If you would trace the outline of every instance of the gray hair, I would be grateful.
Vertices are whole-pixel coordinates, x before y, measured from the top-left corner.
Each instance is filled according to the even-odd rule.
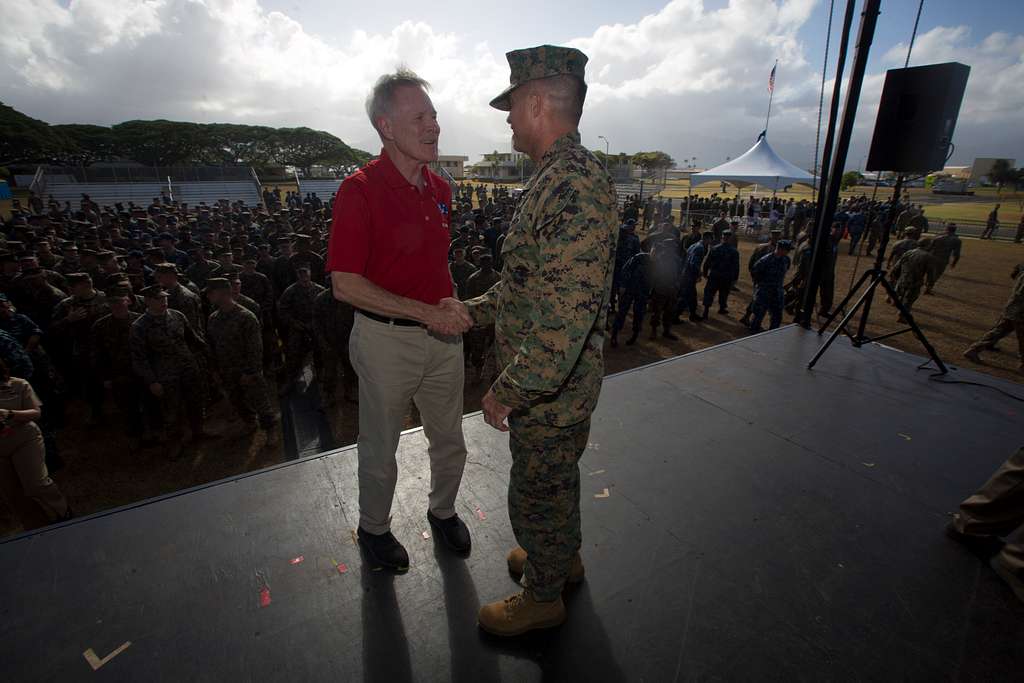
[[[430,90],[430,84],[404,65],[399,67],[394,73],[385,74],[379,77],[366,100],[366,111],[372,125],[376,130],[378,118],[389,115],[395,91],[399,88],[405,86],[419,87],[425,90]]]

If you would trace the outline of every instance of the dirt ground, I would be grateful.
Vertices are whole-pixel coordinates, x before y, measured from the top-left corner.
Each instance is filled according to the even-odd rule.
[[[65,467],[53,475],[78,515],[88,514],[279,463],[285,458],[280,426],[270,433],[244,434],[239,423],[230,421],[231,410],[225,400],[212,407],[209,426],[223,437],[186,450],[181,458],[172,462],[160,450],[135,448],[116,428],[117,418],[109,404],[108,427],[87,430],[81,404],[70,405],[68,425],[58,436]],[[1024,245],[965,239],[962,263],[954,270],[947,270],[932,296],[922,296],[915,307],[916,318],[944,361],[1019,382],[1023,379],[1017,372],[1016,339],[1005,339],[999,352],[986,354],[983,365],[973,365],[959,356],[966,346],[990,328],[998,319],[1011,287],[1010,273],[1016,263],[1024,262]],[[729,341],[747,333],[737,320],[750,299],[751,287],[744,265],[755,243],[746,241],[740,243],[744,267],[739,289],[730,300],[731,316],[719,316],[713,311],[710,321],[700,324],[686,323],[675,328],[680,341],[648,340],[647,327],[636,346],[606,347],[606,370],[610,374]],[[343,402],[325,414],[338,446],[354,443],[357,432],[357,405]],[[836,304],[848,290],[852,279],[871,265],[872,259],[847,256],[844,242],[837,265]],[[488,358],[481,379],[473,369],[467,369],[465,412],[478,411],[481,398],[495,372],[493,358]],[[895,310],[877,298],[868,333],[877,334],[898,329]],[[886,341],[889,345],[918,355],[924,352],[909,333]],[[0,508],[0,537],[19,530],[16,522]],[[418,418],[411,409],[406,426],[415,426]]]

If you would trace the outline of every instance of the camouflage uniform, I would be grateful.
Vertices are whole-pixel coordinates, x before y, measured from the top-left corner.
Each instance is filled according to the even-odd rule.
[[[350,304],[336,299],[331,290],[325,288],[316,295],[313,304],[313,323],[316,352],[315,357],[320,360],[317,375],[320,394],[324,403],[332,403],[335,399],[338,370],[340,364],[343,374],[342,378],[345,398],[354,397],[357,384],[356,373],[351,363],[349,353],[349,340],[354,322],[354,309]]]
[[[91,347],[93,367],[97,377],[101,382],[110,382],[112,397],[125,423],[126,433],[133,436],[139,436],[143,430],[143,407],[147,390],[132,371],[132,360],[130,340],[131,325],[142,316],[130,311],[125,318],[117,318],[111,313],[96,321],[91,330],[92,340]]]
[[[49,338],[59,340],[57,345],[58,355],[54,357],[63,361],[61,369],[65,377],[74,379],[76,386],[90,405],[92,419],[96,421],[101,419],[103,395],[103,387],[92,370],[91,337],[91,328],[96,321],[110,312],[110,308],[104,293],[94,289],[94,296],[88,299],[68,297],[61,301],[54,309],[49,331]],[[68,316],[74,309],[84,309],[85,317],[76,321],[69,320]]]
[[[202,431],[204,401],[195,400],[196,395],[202,395],[204,381],[192,348],[203,349],[206,345],[195,332],[183,314],[174,310],[169,310],[159,317],[146,312],[132,324],[130,332],[130,347],[133,370],[144,384],[148,393],[150,385],[158,382],[163,388],[163,397],[155,398],[160,408],[160,422],[165,426],[169,425],[175,433],[179,428],[181,408],[187,413],[194,436]]]
[[[281,324],[288,331],[285,350],[286,360],[286,381],[294,381],[300,373],[306,356],[315,349],[313,334],[313,316],[314,300],[325,288],[313,282],[307,286],[297,282],[284,290],[278,302],[278,311]],[[316,358],[314,362],[319,365]]]
[[[465,334],[466,348],[466,354],[473,367],[482,372],[486,353],[493,346],[495,333],[494,325],[476,325]],[[465,298],[474,298],[482,295],[500,280],[500,275],[492,267],[488,272],[481,268],[470,275],[465,284]]]
[[[970,347],[968,351],[992,350],[1001,339],[1015,331],[1018,339],[1018,349],[1021,366],[1024,370],[1024,263],[1016,266],[1012,274],[1015,280],[1011,295],[999,320],[994,327]]]
[[[615,188],[601,163],[582,146],[577,132],[558,139],[543,157],[525,189],[501,252],[504,264],[500,283],[479,297],[466,302],[477,324],[496,324],[496,359],[500,374],[491,388],[499,402],[514,409],[510,416],[512,467],[509,486],[509,516],[517,541],[529,553],[525,574],[534,596],[541,601],[555,600],[560,594],[581,541],[579,501],[580,485],[578,462],[586,448],[591,416],[599,395],[604,372],[603,343],[618,228]],[[535,57],[544,49],[526,52]]]
[[[937,282],[944,273],[949,264],[951,255],[954,259],[954,263],[960,259],[961,253],[962,243],[959,237],[954,234],[946,234],[935,238],[932,242],[931,254],[934,260],[933,269],[929,282],[929,288]]]
[[[181,312],[195,332],[202,335],[205,329],[203,314],[203,306],[200,297],[184,286],[178,284],[166,290],[168,294],[168,308]]]
[[[253,313],[236,304],[231,310],[216,310],[209,316],[207,338],[215,366],[221,379],[223,387],[238,414],[247,422],[255,423],[257,418],[265,424],[275,420],[269,401],[266,382],[262,372],[262,341],[259,321]]]
[[[780,326],[782,318],[784,303],[784,281],[785,275],[790,265],[790,257],[783,255],[781,256],[773,253],[760,259],[755,265],[752,272],[756,279],[757,287],[754,297],[751,324],[751,331],[761,331],[761,324],[766,313],[770,313],[770,329],[774,329]]]
[[[892,274],[896,279],[895,290],[906,309],[910,310],[915,302],[920,296],[922,287],[928,279],[930,283],[935,266],[934,260],[923,239],[922,245],[904,254],[893,269]]]

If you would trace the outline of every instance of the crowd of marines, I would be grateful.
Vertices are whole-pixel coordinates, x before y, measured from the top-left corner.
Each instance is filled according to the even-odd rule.
[[[356,400],[357,379],[347,355],[354,310],[333,296],[323,261],[329,235],[332,200],[273,190],[258,209],[227,201],[192,208],[160,196],[148,206],[99,206],[84,196],[79,207],[34,199],[29,208],[16,207],[0,247],[0,352],[17,376],[28,378],[48,409],[41,424],[50,454],[70,396],[87,404],[89,426],[101,425],[107,400],[114,404],[124,432],[144,445],[184,442],[186,422],[191,441],[217,437],[203,428],[207,408],[224,397],[250,428],[272,429],[278,418],[273,394],[288,395],[310,360],[323,406]],[[753,285],[752,300],[739,320],[753,332],[781,325],[784,310],[795,312],[810,270],[813,202],[711,195],[673,206],[670,198],[628,196],[623,202],[609,318],[611,347],[619,346],[619,334],[630,322],[632,333],[624,343],[634,345],[646,324],[652,338],[676,339],[674,325],[705,322],[711,313],[730,315],[729,296],[742,277],[737,237],[750,234],[751,219],[758,215],[768,232],[743,265]],[[518,191],[463,182],[454,187],[449,271],[462,300],[480,296],[500,279],[502,245],[516,209]],[[887,261],[897,290],[908,309],[961,259],[961,243],[951,222],[932,236],[921,206],[899,204]],[[832,221],[819,303],[821,316],[832,309],[836,258],[843,242],[871,257],[878,247],[891,205],[860,197],[843,200]],[[482,382],[486,357],[493,352],[494,325],[472,328],[466,335],[466,364]],[[999,321],[994,337],[1015,331],[1013,322]],[[971,348],[972,361],[985,348]]]

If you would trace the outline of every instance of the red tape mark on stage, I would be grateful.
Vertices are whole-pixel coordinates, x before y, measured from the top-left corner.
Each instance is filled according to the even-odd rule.
[[[125,650],[132,644],[129,640],[124,643],[109,654],[101,659],[97,656],[91,647],[83,652],[83,656],[95,672],[97,670]]]
[[[486,514],[480,509],[482,508],[476,507],[476,512],[478,519],[482,521],[487,519],[486,518]]]
[[[260,590],[260,606],[261,608],[269,606],[271,603],[271,598],[270,591],[269,587],[265,587]]]
[[[348,570],[347,565],[343,563],[338,563],[336,566],[337,570],[339,574],[345,574]]]

